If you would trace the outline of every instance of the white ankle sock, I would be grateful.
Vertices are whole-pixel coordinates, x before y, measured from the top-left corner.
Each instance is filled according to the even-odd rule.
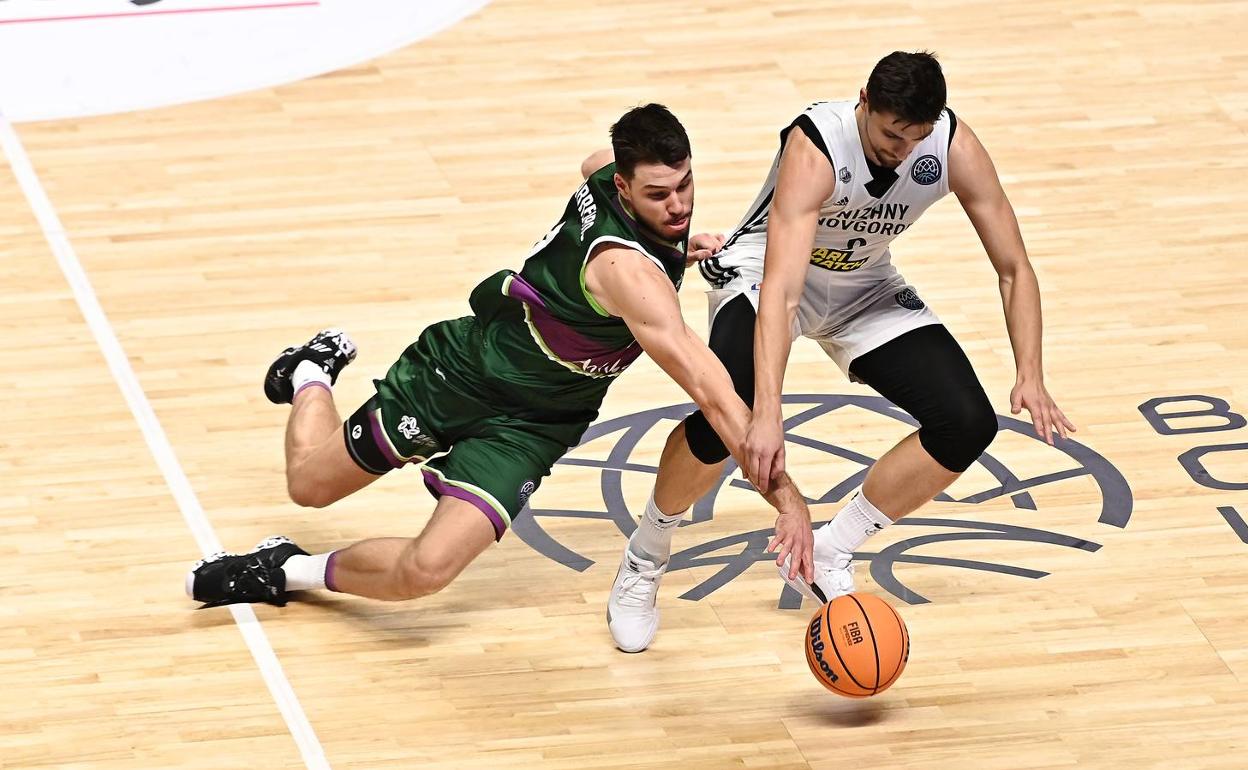
[[[861,489],[842,509],[833,519],[814,533],[814,547],[816,558],[830,559],[837,553],[851,554],[864,544],[868,538],[894,523],[867,499]]]
[[[637,529],[630,539],[629,546],[634,553],[648,560],[666,562],[670,554],[672,536],[674,531],[687,512],[687,509],[669,516],[660,511],[656,504],[652,493]]]
[[[327,565],[332,553],[313,555],[295,555],[290,557],[283,563],[282,568],[286,576],[286,590],[306,590],[326,588],[326,579]]]
[[[332,389],[330,376],[317,364],[309,360],[304,360],[299,362],[291,376],[293,393],[297,395],[303,388],[317,383],[327,389]]]

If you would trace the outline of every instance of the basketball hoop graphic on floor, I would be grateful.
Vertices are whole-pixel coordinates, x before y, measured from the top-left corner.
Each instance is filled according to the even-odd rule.
[[[636,513],[625,503],[622,486],[624,473],[656,474],[656,467],[630,460],[635,447],[654,430],[664,436],[695,407],[685,403],[630,414],[591,426],[582,437],[581,446],[613,434],[619,435],[605,460],[564,457],[559,464],[599,469],[602,507],[596,511],[533,507],[515,519],[513,532],[536,552],[578,571],[586,571],[594,562],[557,540],[544,525],[544,520],[573,518],[609,521],[625,539],[636,528]],[[871,577],[880,587],[909,604],[923,604],[929,600],[904,584],[894,572],[897,564],[929,565],[1039,579],[1048,572],[1009,564],[913,553],[919,547],[960,541],[989,540],[1036,543],[1094,552],[1102,546],[1083,538],[1012,523],[986,523],[958,518],[925,516],[922,511],[902,519],[897,525],[932,530],[894,542],[872,553],[860,551],[855,557],[859,564],[869,564]],[[1106,458],[1074,440],[1060,440],[1046,451],[1064,454],[1064,469],[1029,477],[1016,474],[990,449],[976,461],[995,481],[994,485],[957,499],[943,492],[936,501],[974,505],[1005,498],[1019,511],[1040,511],[1031,491],[1053,483],[1088,476],[1101,497],[1097,522],[1115,528],[1125,528],[1133,512],[1133,495],[1124,477]],[[784,421],[787,442],[856,464],[859,468],[814,497],[812,489],[805,490],[811,505],[840,502],[861,485],[875,458],[803,433],[804,424],[842,408],[855,407],[917,428],[917,421],[882,397],[861,395],[787,395],[784,404],[804,408]],[[774,530],[763,528],[706,540],[672,554],[668,572],[698,567],[720,567],[715,572],[679,598],[698,601],[732,581],[757,562],[773,563],[775,556],[764,551]],[[716,500],[726,486],[752,490],[750,483],[733,477],[738,467],[730,459],[717,485],[695,505],[683,527],[693,529],[713,519]],[[998,415],[998,428],[1039,441],[1030,422]],[[785,585],[778,606],[797,609],[801,596]],[[694,533],[680,533],[677,544]]]

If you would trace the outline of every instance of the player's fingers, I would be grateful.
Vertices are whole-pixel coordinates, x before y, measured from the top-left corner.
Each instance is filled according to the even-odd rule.
[[[773,459],[773,463],[771,469],[771,478],[777,479],[785,472],[785,451],[782,443],[779,449]]]
[[[1056,407],[1052,407],[1050,413],[1050,418],[1055,429],[1062,438],[1067,440],[1068,436],[1064,418]]]
[[[790,554],[791,550],[787,542],[783,543],[777,554],[776,564],[779,566],[783,566],[785,560]]]
[[[1058,409],[1057,414],[1059,418],[1069,432],[1076,432],[1077,430],[1076,426],[1068,419],[1060,409]]]
[[[767,552],[772,552],[776,547],[779,543],[779,535],[773,535],[764,551]]]

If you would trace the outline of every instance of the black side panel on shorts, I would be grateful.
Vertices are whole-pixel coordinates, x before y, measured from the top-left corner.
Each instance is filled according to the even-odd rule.
[[[724,365],[731,377],[735,390],[747,405],[753,405],[755,370],[753,352],[755,312],[748,296],[741,294],[728,301],[717,313],[710,332],[709,347]],[[719,463],[729,456],[729,452],[699,409],[685,419],[686,439],[693,454],[702,463],[710,465]]]
[[[373,411],[379,408],[375,395],[367,401],[343,423],[343,433],[348,453],[352,459],[362,470],[375,475],[383,475],[394,468],[389,459],[383,454],[373,433],[373,427],[370,416]]]

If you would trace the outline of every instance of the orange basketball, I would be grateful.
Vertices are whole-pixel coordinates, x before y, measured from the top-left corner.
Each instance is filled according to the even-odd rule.
[[[806,659],[812,673],[828,689],[840,695],[853,698],[865,698],[886,690],[899,678],[907,663],[909,650],[908,631],[899,614],[887,603],[871,594],[852,593],[837,598],[819,608],[810,621],[805,639]]]

